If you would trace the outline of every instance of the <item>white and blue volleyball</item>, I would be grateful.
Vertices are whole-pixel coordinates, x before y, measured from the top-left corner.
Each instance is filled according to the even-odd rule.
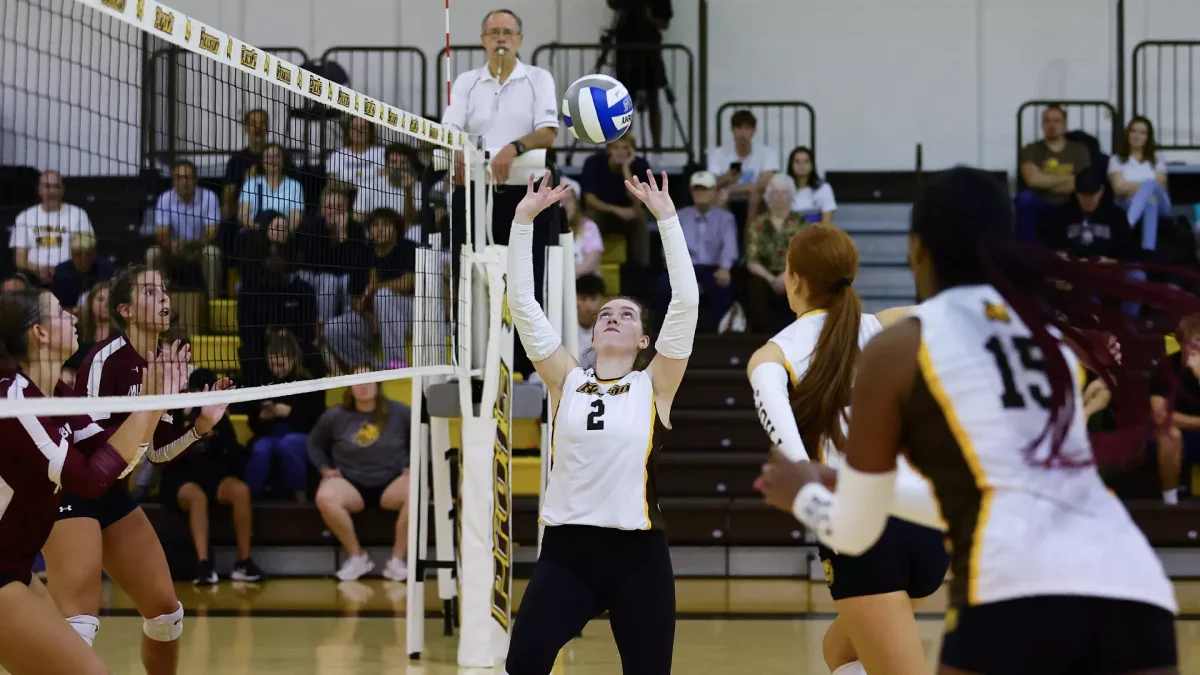
[[[633,105],[629,92],[623,84],[614,78],[600,73],[582,77],[570,85],[562,102],[563,120],[571,134],[577,139],[596,144],[608,144],[620,138],[631,126]]]

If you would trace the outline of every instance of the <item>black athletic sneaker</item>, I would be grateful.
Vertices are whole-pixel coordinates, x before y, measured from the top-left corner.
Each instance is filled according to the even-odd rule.
[[[218,583],[218,576],[211,562],[204,559],[204,561],[199,561],[197,568],[197,574],[193,584],[199,586],[204,586],[213,585]]]
[[[265,573],[256,565],[252,559],[248,558],[236,563],[230,576],[231,579],[237,581],[248,581],[252,582],[264,580],[266,577]]]

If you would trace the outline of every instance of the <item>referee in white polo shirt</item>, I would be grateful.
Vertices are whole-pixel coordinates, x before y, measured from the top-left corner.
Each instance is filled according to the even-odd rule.
[[[521,19],[510,9],[498,9],[487,13],[482,22],[482,43],[489,57],[486,65],[457,75],[451,89],[450,104],[443,113],[442,124],[481,139],[482,149],[490,151],[493,185],[492,234],[496,245],[507,245],[515,207],[525,195],[528,171],[521,176],[513,175],[515,185],[506,185],[517,157],[533,150],[551,148],[558,131],[558,96],[553,76],[544,69],[523,63],[516,57],[523,40]],[[557,238],[560,208],[543,211],[535,221],[533,254],[536,295],[541,303],[545,263],[544,248]],[[457,185],[452,198],[452,212],[455,276],[459,259],[456,248],[466,241],[465,217],[467,189]],[[527,374],[533,370],[521,348],[516,355],[515,369]]]

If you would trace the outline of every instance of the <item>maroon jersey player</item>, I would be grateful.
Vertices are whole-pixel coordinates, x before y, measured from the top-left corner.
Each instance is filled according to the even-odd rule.
[[[143,510],[136,505],[124,485],[117,485],[95,498],[65,490],[57,521],[44,549],[50,592],[63,615],[89,643],[95,637],[101,594],[101,569],[131,597],[144,619],[142,654],[147,675],[175,675],[178,659],[178,641],[183,629],[183,610],[175,592],[166,558],[157,536]],[[121,271],[109,285],[109,313],[115,334],[95,346],[80,368],[76,383],[76,394],[90,397],[139,395],[144,387],[142,376],[147,356],[156,352],[160,336],[170,325],[171,301],[159,272],[136,266]],[[141,453],[154,461],[168,461],[181,453],[223,416],[225,406],[210,406],[203,409],[194,427],[177,429],[165,415],[142,439]],[[123,422],[124,413],[94,415],[98,425],[108,430]],[[228,387],[228,380],[218,383],[219,390]]]
[[[27,673],[104,673],[104,665],[64,622],[47,597],[45,589],[30,573],[33,561],[52,530],[62,488],[97,497],[109,488],[137,455],[138,445],[162,412],[145,412],[128,415],[124,423],[104,431],[87,415],[22,415],[0,419],[0,438],[5,439],[0,454],[0,667],[15,675]],[[73,319],[48,291],[24,291],[0,296],[0,398],[11,401],[71,395],[71,390],[58,380],[62,365],[78,346]],[[161,392],[167,379],[177,388],[184,369],[176,366],[173,375],[154,362],[146,394]]]

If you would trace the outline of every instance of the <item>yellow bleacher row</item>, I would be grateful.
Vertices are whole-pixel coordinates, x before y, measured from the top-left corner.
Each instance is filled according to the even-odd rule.
[[[237,358],[241,340],[237,337],[237,303],[233,300],[214,300],[209,303],[209,327],[214,334],[191,336],[193,363],[198,367],[209,368],[224,374],[235,374],[240,368]],[[513,494],[520,496],[537,496],[540,477],[540,459],[536,457],[514,457],[513,462]],[[536,449],[540,447],[540,426],[535,420],[515,420],[512,447],[520,449]],[[412,382],[406,378],[382,382],[384,396],[407,405],[411,404]],[[248,443],[252,435],[246,414],[231,414],[230,419],[241,443]],[[345,391],[345,387],[325,390],[326,407],[340,405]],[[452,447],[460,447],[460,419],[451,419],[449,424]]]

